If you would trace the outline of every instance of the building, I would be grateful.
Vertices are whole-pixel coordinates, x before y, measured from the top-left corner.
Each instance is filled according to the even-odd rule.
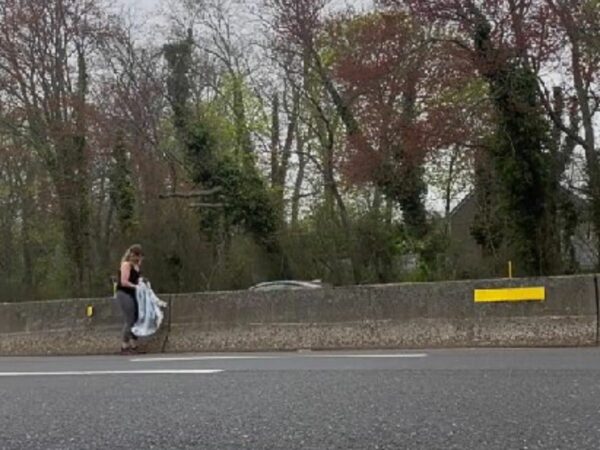
[[[464,198],[451,213],[448,222],[448,229],[450,240],[449,257],[454,277],[459,279],[470,278],[500,277],[508,275],[509,261],[516,261],[515,252],[505,245],[486,254],[483,249],[476,241],[472,234],[472,228],[478,211],[477,198],[473,192]],[[577,213],[578,223],[575,233],[570,240],[570,245],[563,245],[565,260],[573,259],[573,268],[564,271],[568,272],[590,272],[595,270],[598,259],[596,240],[594,236],[592,224],[588,218],[589,214],[589,207],[585,200],[569,192],[569,197]],[[514,272],[517,276],[520,270],[515,263]]]

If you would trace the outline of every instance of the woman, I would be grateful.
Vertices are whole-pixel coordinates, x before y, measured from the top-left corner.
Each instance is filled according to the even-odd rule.
[[[123,329],[121,352],[123,354],[139,353],[137,350],[137,337],[133,334],[131,330],[138,317],[138,311],[136,297],[136,288],[140,278],[140,269],[143,258],[142,246],[135,244],[128,249],[122,258],[117,285],[116,298],[122,310],[125,323]]]

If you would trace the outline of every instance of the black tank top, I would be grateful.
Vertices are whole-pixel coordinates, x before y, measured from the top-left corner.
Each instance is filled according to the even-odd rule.
[[[127,293],[135,298],[135,289],[130,287],[124,286],[121,285],[121,271],[119,268],[119,275],[118,280],[117,289],[126,293]],[[131,267],[128,281],[133,284],[137,285],[140,277],[140,272],[135,269],[135,268],[132,264]]]

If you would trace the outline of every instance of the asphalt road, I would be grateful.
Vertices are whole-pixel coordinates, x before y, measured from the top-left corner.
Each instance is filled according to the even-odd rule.
[[[132,357],[49,358],[0,358],[0,449],[407,449],[600,449],[600,349],[496,349],[399,352],[212,355],[179,355]]]

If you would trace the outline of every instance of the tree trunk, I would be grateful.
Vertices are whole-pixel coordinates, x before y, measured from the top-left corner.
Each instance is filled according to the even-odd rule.
[[[557,180],[551,180],[548,172],[550,159],[544,152],[543,144],[549,136],[540,108],[541,104],[538,96],[536,75],[524,59],[522,65],[506,60],[499,60],[491,36],[491,27],[488,20],[475,4],[470,1],[469,10],[475,23],[472,35],[477,64],[482,75],[490,85],[493,104],[498,116],[498,129],[490,152],[501,185],[500,196],[510,220],[508,224],[513,240],[511,244],[518,254],[523,273],[529,275],[551,274],[556,271],[556,263],[561,260],[556,251],[558,236],[553,227],[556,200],[553,187]]]
[[[271,156],[270,160],[271,166],[271,186],[273,190],[277,190],[278,185],[279,159],[280,143],[279,97],[275,92],[272,102],[271,136]]]
[[[240,75],[232,72],[231,76],[234,78],[233,89],[233,110],[235,125],[237,146],[236,147],[237,153],[243,158],[246,163],[250,164],[247,157],[252,155],[253,151],[252,143],[246,117],[244,100],[243,83]]]
[[[591,203],[591,215],[596,237],[597,265],[598,270],[600,270],[600,224],[600,167],[598,159],[598,155],[595,146],[595,134],[593,116],[592,110],[589,104],[589,96],[583,78],[581,61],[582,57],[578,33],[575,23],[569,22],[567,26],[569,36],[571,43],[571,53],[573,76],[576,94],[581,114],[581,121],[583,126],[585,143],[584,148],[586,158],[589,192]]]
[[[284,144],[282,149],[279,142],[279,104],[276,96],[273,103],[274,111],[277,111],[277,116],[273,115],[272,123],[273,133],[272,131],[271,177],[272,187],[275,198],[275,205],[278,210],[278,220],[281,228],[285,223],[285,190],[290,158],[295,135],[298,127],[299,103],[299,95],[298,90],[294,89],[291,109],[288,113],[288,125]]]
[[[304,140],[300,133],[297,133],[297,147],[296,152],[298,159],[298,165],[292,198],[291,217],[291,226],[295,230],[298,226],[300,203],[303,181],[304,183],[305,170],[308,159],[304,152]]]

